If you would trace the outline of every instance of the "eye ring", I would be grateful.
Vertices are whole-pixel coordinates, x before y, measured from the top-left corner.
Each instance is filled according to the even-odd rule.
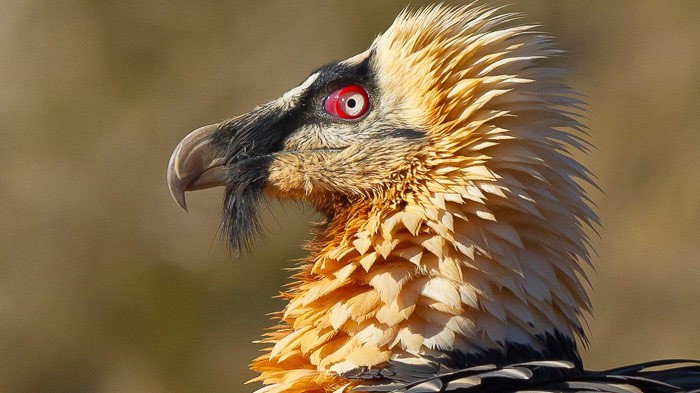
[[[369,97],[365,89],[360,86],[355,84],[351,84],[336,90],[329,95],[324,101],[324,109],[326,113],[344,120],[353,120],[361,117],[369,110]]]

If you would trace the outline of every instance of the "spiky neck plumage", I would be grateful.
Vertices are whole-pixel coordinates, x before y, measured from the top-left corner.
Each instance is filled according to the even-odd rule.
[[[559,54],[546,37],[530,32],[531,27],[502,27],[514,17],[477,9],[435,7],[400,16],[390,29],[373,43],[369,60],[382,91],[382,112],[387,116],[401,115],[402,122],[417,130],[425,130],[425,139],[392,172],[406,175],[389,185],[386,181],[352,203],[322,204],[330,219],[310,245],[312,255],[299,266],[291,288],[282,295],[290,302],[279,316],[282,322],[267,335],[270,351],[256,360],[252,366],[268,386],[259,392],[331,391],[355,384],[355,378],[371,376],[374,369],[392,370],[396,362],[429,359],[449,367],[543,359],[569,360],[580,365],[575,338],[585,339],[580,321],[589,308],[582,263],[588,263],[588,241],[583,228],[597,221],[579,182],[591,182],[585,168],[570,158],[570,149],[586,150],[586,142],[577,135],[583,127],[572,115],[580,103],[560,79],[560,71],[539,65],[539,60]],[[406,74],[421,75],[407,81]]]

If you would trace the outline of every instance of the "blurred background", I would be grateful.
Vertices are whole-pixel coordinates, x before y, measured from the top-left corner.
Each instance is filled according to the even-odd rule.
[[[246,366],[261,347],[251,343],[270,322],[265,314],[283,307],[273,296],[286,280],[288,260],[305,255],[299,246],[307,237],[309,223],[319,219],[308,206],[271,204],[265,213],[267,237],[258,241],[249,256],[234,261],[217,236],[221,205],[221,188],[188,195],[190,214],[182,212],[168,195],[164,172],[171,150],[188,131],[251,109],[301,82],[316,66],[363,51],[377,33],[386,29],[405,3],[398,1],[158,1],[0,0],[0,319],[0,392],[242,392],[256,389],[241,384],[252,376]],[[588,368],[601,368],[662,357],[700,357],[700,22],[700,1],[519,1],[507,0],[508,10],[526,13],[525,21],[541,23],[570,54],[559,63],[575,70],[570,83],[589,98],[592,139],[599,150],[582,159],[596,174],[605,194],[593,191],[605,227],[595,240],[597,273],[593,276],[595,317],[590,319],[591,350],[584,355]]]

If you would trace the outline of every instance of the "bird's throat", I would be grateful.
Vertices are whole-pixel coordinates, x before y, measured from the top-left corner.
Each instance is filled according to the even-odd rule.
[[[484,363],[504,363],[543,359],[569,360],[581,365],[574,338],[580,330],[579,315],[586,302],[577,292],[579,287],[574,268],[551,259],[553,251],[539,246],[504,223],[485,207],[477,213],[469,201],[446,192],[433,190],[424,197],[417,194],[396,207],[356,205],[333,218],[310,244],[312,256],[298,267],[293,284],[283,295],[289,302],[279,316],[282,322],[268,333],[264,342],[271,345],[270,352],[256,359],[251,368],[262,375],[257,379],[273,386],[288,386],[277,391],[332,391],[354,381],[341,376],[357,376],[371,369],[391,368],[393,360],[411,358],[436,360],[451,368]],[[289,389],[290,382],[299,388]]]

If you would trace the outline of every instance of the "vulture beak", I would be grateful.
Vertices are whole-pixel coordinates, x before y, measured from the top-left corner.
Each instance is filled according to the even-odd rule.
[[[170,158],[167,173],[168,185],[172,196],[181,208],[186,209],[185,192],[221,186],[226,187],[224,202],[224,216],[223,231],[229,235],[231,246],[236,254],[258,230],[257,210],[269,173],[269,166],[273,159],[274,153],[282,150],[284,139],[298,128],[301,123],[300,117],[296,111],[273,101],[249,112],[220,123],[202,127],[190,133],[177,145]]]
[[[219,125],[215,124],[199,128],[189,134],[177,145],[170,158],[167,171],[167,180],[170,193],[180,207],[187,211],[185,196],[185,192],[221,186],[225,185],[226,176],[225,163],[226,152],[213,141],[213,134],[219,130]]]

